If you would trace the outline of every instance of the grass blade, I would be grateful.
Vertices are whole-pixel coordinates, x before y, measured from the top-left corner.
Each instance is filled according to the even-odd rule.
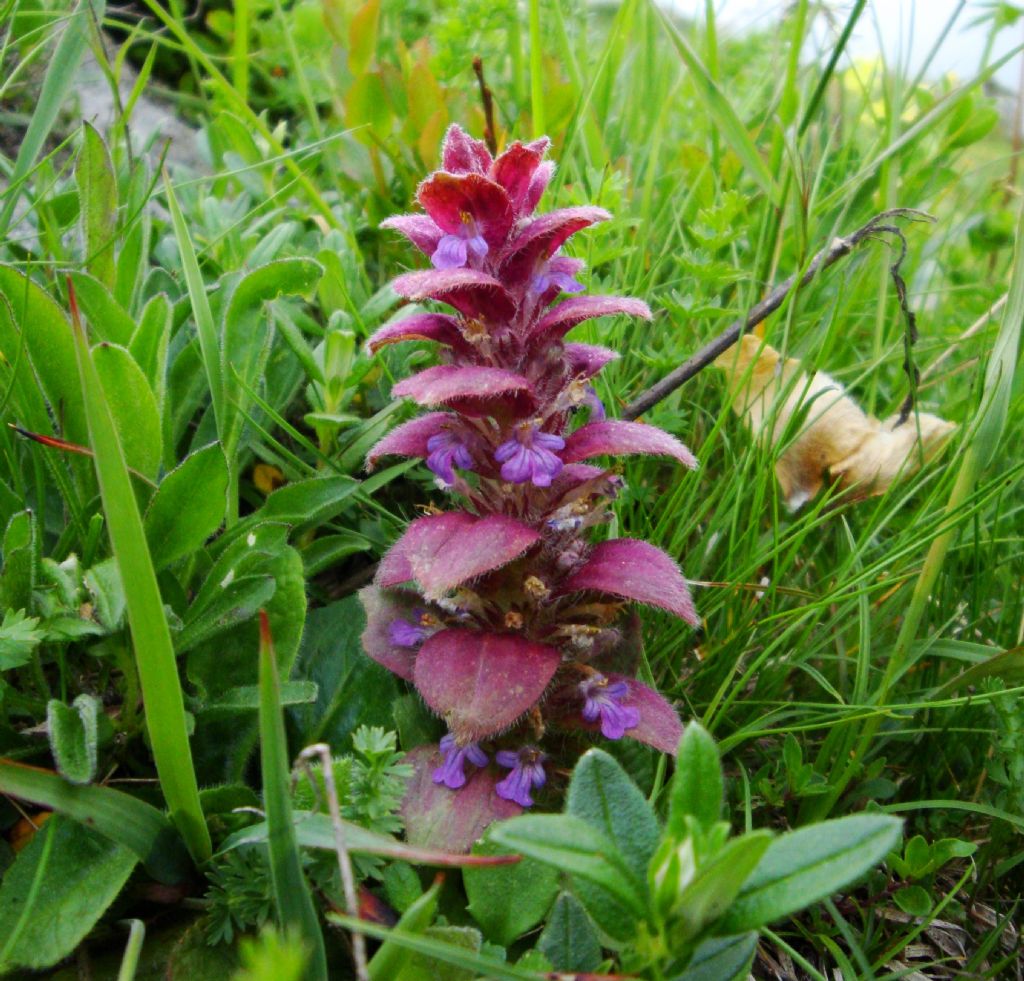
[[[159,780],[172,817],[194,859],[199,863],[211,857],[212,845],[200,805],[198,789],[187,733],[182,691],[168,625],[138,506],[114,423],[96,369],[69,281],[69,293],[78,369],[91,445],[112,547],[125,588],[127,611],[146,711],[146,721]]]
[[[261,610],[259,668],[260,700],[259,720],[264,803],[267,820],[270,864],[278,923],[281,928],[295,930],[303,939],[311,955],[305,976],[310,979],[327,979],[326,956],[318,919],[308,885],[303,875],[293,820],[289,786],[290,765],[280,698],[280,684],[268,619],[265,612]]]
[[[50,809],[87,826],[129,849],[139,857],[150,874],[159,881],[171,884],[183,881],[191,873],[191,864],[181,839],[165,815],[150,804],[112,788],[94,785],[78,786],[70,784],[56,773],[0,758],[0,792]]]
[[[90,18],[102,19],[105,5],[101,0],[95,0],[95,6],[88,0],[81,0],[70,16],[61,38],[51,56],[30,123],[19,147],[13,170],[7,184],[6,199],[0,217],[0,240],[6,237],[16,204],[20,197],[22,182],[27,177],[55,124],[60,110],[72,87],[87,44]]]

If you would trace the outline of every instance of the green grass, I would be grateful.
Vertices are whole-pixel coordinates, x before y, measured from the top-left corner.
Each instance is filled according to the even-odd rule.
[[[1024,404],[1019,367],[1024,277],[1013,148],[982,89],[996,62],[959,81],[936,80],[926,64],[914,78],[884,59],[852,66],[841,50],[857,22],[866,30],[870,4],[848,4],[821,52],[808,31],[814,5],[796,2],[777,29],[733,37],[709,14],[699,25],[675,23],[644,0],[597,8],[572,0],[410,5],[356,18],[318,5],[245,2],[226,19],[197,23],[151,0],[141,26],[108,8],[103,25],[206,136],[210,173],[161,172],[125,145],[126,117],[108,142],[117,209],[114,265],[73,183],[76,126],[57,111],[72,87],[86,9],[47,4],[48,19],[16,1],[6,9],[1,99],[29,120],[18,150],[0,159],[7,190],[0,202],[0,291],[0,526],[30,507],[40,529],[27,580],[0,573],[0,597],[22,596],[37,633],[24,663],[0,668],[0,755],[53,768],[46,743],[29,735],[54,697],[68,704],[83,690],[101,697],[110,717],[100,755],[113,779],[154,781],[199,861],[209,855],[196,784],[225,796],[205,809],[215,836],[226,832],[228,787],[254,777],[255,715],[229,706],[256,703],[256,610],[267,607],[281,670],[297,665],[292,682],[329,677],[299,642],[309,617],[349,593],[422,504],[443,501],[418,469],[398,467],[363,487],[274,510],[257,464],[295,484],[319,475],[360,480],[364,450],[409,410],[391,405],[387,391],[424,353],[390,348],[374,360],[359,349],[395,307],[384,283],[416,260],[377,223],[408,208],[449,121],[483,133],[471,55],[482,54],[504,141],[550,133],[559,169],[542,208],[596,202],[616,216],[572,245],[588,265],[588,291],[638,295],[655,310],[654,322],[592,321],[573,336],[623,352],[598,384],[611,415],[704,344],[832,241],[892,206],[928,211],[935,224],[906,224],[908,301],[918,318],[919,406],[959,425],[939,460],[858,504],[821,497],[789,514],[772,473],[777,450],[756,443],[729,405],[722,371],[709,367],[643,417],[680,437],[702,461],[695,474],[631,457],[613,529],[667,549],[697,585],[700,633],[645,611],[645,659],[650,678],[712,732],[723,753],[733,829],[791,826],[877,807],[907,817],[907,837],[961,838],[980,847],[916,878],[884,873],[762,937],[771,956],[791,958],[807,976],[895,977],[902,963],[943,978],[936,920],[962,926],[968,976],[993,977],[1013,956],[1011,917],[1024,883],[1024,727],[1019,723],[1024,631]],[[793,296],[763,326],[769,344],[840,380],[867,411],[884,418],[905,398],[904,326],[889,272],[893,243],[868,242]],[[227,492],[214,480],[214,506],[182,512],[198,530],[188,555],[154,574],[138,518],[153,501],[153,487],[130,478],[132,435],[144,427],[159,438],[159,477],[217,440],[227,452]],[[81,297],[91,339],[129,350],[146,387],[145,407],[100,405],[87,345],[52,345],[67,305],[64,273],[88,270],[113,289]],[[338,753],[359,721],[403,727],[380,710],[395,694],[361,694],[347,723],[290,715],[290,748],[336,737]],[[20,439],[7,422],[92,447],[101,480],[88,460]],[[931,902],[917,923],[891,915],[918,885]],[[136,560],[120,592],[103,577],[104,559]],[[638,755],[629,770],[652,791],[656,763]],[[85,602],[90,604],[89,632],[59,633]],[[394,941],[427,955],[440,941],[412,933]],[[73,366],[44,351],[79,353],[86,399]],[[0,830],[14,825],[19,813],[0,801]]]

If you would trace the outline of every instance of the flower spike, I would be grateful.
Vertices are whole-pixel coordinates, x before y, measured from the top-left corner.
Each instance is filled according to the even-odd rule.
[[[426,307],[385,325],[369,340],[372,351],[410,340],[436,344],[438,363],[396,383],[392,393],[432,410],[395,428],[368,453],[369,466],[387,454],[420,458],[450,496],[449,510],[416,518],[379,564],[374,586],[360,593],[368,613],[364,642],[368,655],[416,687],[425,704],[448,724],[439,749],[422,747],[424,761],[403,810],[411,829],[466,848],[487,822],[534,805],[534,792],[547,784],[550,748],[572,746],[565,733],[616,740],[628,737],[674,753],[682,727],[677,711],[661,694],[635,680],[641,642],[632,603],[659,607],[696,626],[699,620],[675,558],[644,542],[623,538],[592,543],[592,529],[610,519],[612,503],[626,488],[608,457],[654,454],[693,468],[697,460],[677,438],[652,426],[609,419],[597,392],[597,377],[619,354],[602,346],[567,341],[568,332],[583,321],[615,315],[652,319],[648,305],[636,298],[585,295],[585,263],[571,254],[573,236],[611,217],[601,208],[579,205],[537,215],[536,208],[553,173],[548,139],[512,143],[495,159],[482,142],[453,125],[444,136],[441,169],[425,178],[416,195],[424,213],[396,216],[382,224],[408,238],[433,267],[399,275],[392,284],[397,295]]]

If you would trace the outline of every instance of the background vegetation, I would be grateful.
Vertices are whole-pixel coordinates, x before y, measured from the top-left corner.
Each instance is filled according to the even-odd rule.
[[[649,2],[461,0],[458,4],[256,0],[191,9],[149,1],[129,7],[5,0],[0,51],[5,190],[0,205],[0,438],[0,756],[0,966],[48,968],[78,949],[78,967],[100,977],[169,970],[174,977],[223,977],[243,963],[248,977],[300,977],[304,949],[285,931],[235,946],[270,918],[319,936],[318,909],[346,908],[334,852],[301,847],[221,849],[261,810],[288,829],[287,764],[309,743],[330,744],[346,818],[385,836],[401,830],[402,751],[437,737],[436,722],[358,649],[362,615],[352,595],[411,516],[442,497],[420,468],[405,463],[366,475],[365,450],[411,410],[388,397],[393,380],[432,356],[418,345],[367,355],[363,341],[398,309],[386,281],[415,260],[378,222],[409,207],[451,121],[481,136],[485,122],[472,58],[481,56],[501,142],[550,133],[559,169],[543,208],[595,202],[616,217],[582,238],[591,291],[643,296],[657,314],[652,324],[600,320],[577,337],[622,351],[598,391],[613,415],[831,242],[893,206],[930,212],[935,223],[906,225],[908,303],[918,316],[918,405],[959,425],[942,457],[873,498],[850,502],[827,492],[794,514],[783,506],[772,465],[800,424],[775,448],[758,443],[731,409],[722,371],[707,369],[643,417],[679,436],[702,460],[696,475],[650,461],[627,462],[614,531],[648,539],[677,557],[696,589],[703,630],[693,635],[652,611],[643,612],[648,676],[718,740],[733,831],[788,828],[871,810],[905,817],[905,841],[854,887],[764,931],[752,969],[758,977],[1017,977],[1024,840],[1022,505],[1024,406],[1018,366],[1024,271],[1010,289],[1019,205],[1017,103],[1001,118],[986,61],[971,79],[938,79],[885,61],[850,65],[842,49],[866,2],[832,11],[829,48],[811,42],[812,4],[797,1],[773,30],[720,41],[712,7],[699,25],[674,23]],[[890,274],[893,240],[872,241],[793,296],[763,327],[769,344],[840,380],[870,414],[889,416],[906,396],[905,325]],[[568,891],[518,932],[469,909],[458,873],[433,891],[392,850],[373,857],[354,844],[357,878],[402,913],[406,930],[473,955],[452,977],[485,974],[484,955],[532,968],[597,969],[614,945],[569,955],[550,938],[582,910]],[[149,97],[165,98],[196,133],[192,163],[164,166],[162,133],[134,143]],[[94,58],[117,98],[109,132],[82,123],[72,107],[82,64]],[[667,762],[652,752],[615,748],[621,766],[662,814]],[[379,977],[442,977],[428,945]],[[282,882],[305,875],[317,904],[282,909]],[[982,8],[992,36],[1020,25],[1014,5]],[[326,933],[331,971],[346,971],[345,934]],[[269,625],[260,681],[258,609]]]

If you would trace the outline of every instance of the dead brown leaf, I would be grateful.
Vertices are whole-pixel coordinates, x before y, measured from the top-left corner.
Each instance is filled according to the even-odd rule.
[[[794,511],[815,496],[826,482],[837,481],[855,500],[884,493],[898,476],[908,476],[937,454],[956,426],[930,413],[914,413],[900,426],[896,415],[880,421],[864,413],[839,382],[821,370],[808,377],[799,360],[786,358],[751,333],[740,339],[737,350],[729,350],[715,362],[727,372],[732,408],[747,422],[755,436],[775,446],[785,438],[789,439],[776,460],[776,475],[787,506]],[[794,437],[792,426],[799,427]]]

